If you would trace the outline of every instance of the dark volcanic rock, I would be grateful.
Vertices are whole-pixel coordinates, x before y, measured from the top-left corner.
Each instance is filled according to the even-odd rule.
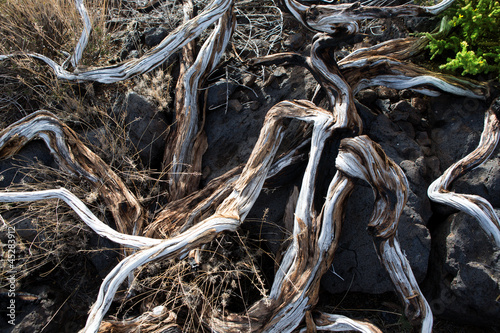
[[[435,246],[432,255],[433,259],[428,280],[426,284],[430,295],[429,300],[434,314],[457,322],[485,326],[500,326],[500,303],[498,299],[500,292],[500,250],[478,225],[478,221],[463,212],[451,215],[433,234]]]
[[[167,36],[169,32],[166,28],[162,27],[154,27],[147,29],[144,33],[144,41],[145,45],[149,47],[153,47],[157,45]]]
[[[126,123],[129,134],[129,138],[131,143],[139,155],[143,164],[153,168],[159,167],[163,155],[165,135],[168,127],[167,122],[163,114],[158,111],[157,108],[144,97],[134,92],[129,92],[125,97]]]
[[[18,183],[22,181],[30,182],[30,177],[27,177],[25,172],[21,172],[20,168],[27,167],[34,167],[36,162],[40,162],[43,164],[53,168],[57,168],[57,164],[52,157],[49,150],[43,141],[39,140],[34,140],[29,142],[12,158],[4,159],[0,160],[0,187],[4,188],[12,184]]]

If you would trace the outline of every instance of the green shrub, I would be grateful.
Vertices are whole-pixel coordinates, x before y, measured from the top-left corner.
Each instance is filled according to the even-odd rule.
[[[431,55],[431,60],[446,57],[446,63],[440,66],[441,70],[460,71],[462,75],[470,74],[475,75],[485,73],[493,73],[498,76],[500,72],[500,5],[498,1],[490,0],[458,0],[445,12],[451,19],[444,16],[439,34],[427,34],[430,40],[428,45]]]

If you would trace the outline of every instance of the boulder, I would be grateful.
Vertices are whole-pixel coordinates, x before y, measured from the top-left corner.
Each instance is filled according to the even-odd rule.
[[[169,30],[163,27],[153,27],[144,31],[144,41],[145,45],[149,47],[153,47],[157,45],[168,35],[169,31]]]
[[[133,92],[128,92],[125,98],[125,102],[124,106],[126,114],[125,119],[128,133],[128,137],[132,146],[137,152],[143,164],[148,167],[155,168],[160,166],[164,151],[165,137],[168,125],[165,115],[157,110],[155,106],[143,96]]]
[[[426,282],[427,297],[433,311],[434,315],[451,320],[458,323],[490,327],[500,327],[500,304],[499,300],[500,290],[500,250],[479,226],[476,219],[464,213],[460,212],[452,215],[446,219],[433,234],[436,246],[433,250],[429,276]]]
[[[484,103],[475,99],[444,95],[432,100],[430,110],[428,114],[431,127],[430,138],[435,156],[439,159],[443,171],[451,165],[465,156],[477,147],[481,133],[483,129],[484,113],[488,106]]]

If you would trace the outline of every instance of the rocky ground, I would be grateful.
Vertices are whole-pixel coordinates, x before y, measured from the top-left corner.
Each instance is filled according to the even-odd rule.
[[[404,250],[431,306],[436,319],[435,332],[494,332],[500,330],[500,251],[486,236],[472,217],[430,202],[426,194],[429,184],[451,165],[476,147],[482,130],[484,112],[489,106],[478,100],[445,94],[435,97],[427,97],[409,90],[398,91],[381,87],[361,91],[357,97],[357,108],[363,120],[364,133],[380,144],[388,156],[401,166],[410,182],[410,196],[400,221],[398,235]],[[312,99],[317,82],[307,70],[297,67],[250,68],[236,57],[232,57],[208,80],[205,127],[208,140],[208,149],[203,158],[203,184],[246,161],[257,139],[266,112],[279,101],[291,99]],[[18,324],[14,328],[6,323],[7,289],[0,293],[0,329],[4,332],[74,332],[83,326],[87,312],[95,297],[101,280],[119,259],[120,255],[114,245],[85,231],[82,241],[78,231],[63,235],[70,253],[60,266],[53,258],[18,282]],[[330,311],[373,320],[386,331],[411,331],[401,315],[402,311],[387,274],[379,262],[366,227],[373,206],[373,196],[369,185],[359,182],[350,198],[339,246],[332,269],[323,278],[320,306]],[[117,123],[128,124],[124,144],[138,151],[137,162],[152,173],[161,163],[164,134],[172,122],[171,101],[160,101],[132,84],[126,89],[117,89],[113,105],[106,108],[107,115]],[[271,256],[278,252],[281,241],[288,237],[282,222],[288,196],[298,184],[304,167],[302,162],[292,172],[281,177],[261,194],[244,227],[254,238],[259,239]],[[500,212],[500,148],[487,162],[454,183],[453,191],[480,195],[485,198]],[[411,32],[424,30],[434,26],[435,20],[398,19],[391,21],[371,22],[364,36],[359,37],[338,53],[340,58],[354,48],[404,36]],[[15,159],[0,161],[1,188],[27,181],[22,167],[36,161],[57,169],[48,151],[39,141],[26,146]],[[122,47],[117,60],[137,56],[142,48],[154,46],[169,32],[167,28],[142,28],[138,22],[135,28],[120,36]],[[274,47],[267,38],[257,41],[270,49],[306,52],[311,33],[298,27],[286,14],[284,20],[284,33]],[[3,219],[16,227],[17,234],[28,244],[36,244],[40,229],[29,219],[18,216],[18,208],[1,212]],[[88,129],[83,126],[73,126],[90,145],[105,154],[109,147],[110,128],[105,126]],[[339,143],[329,141],[323,157],[320,175],[329,180],[335,172],[333,166]],[[161,70],[171,73],[174,80],[177,64],[166,64]],[[7,243],[7,235],[4,229],[1,235],[2,245]],[[108,87],[94,84],[97,94]],[[252,52],[244,51],[239,56],[244,57]],[[239,17],[239,23],[244,24],[244,17]],[[96,251],[103,246],[107,251]]]

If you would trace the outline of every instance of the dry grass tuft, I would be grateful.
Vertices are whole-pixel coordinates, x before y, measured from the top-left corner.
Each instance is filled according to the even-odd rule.
[[[131,288],[126,292],[135,295],[122,303],[115,314],[117,318],[136,315],[160,306],[176,314],[176,323],[181,327],[183,332],[200,332],[206,329],[205,324],[211,316],[218,316],[232,312],[244,313],[254,302],[267,294],[269,284],[264,275],[260,263],[263,257],[270,255],[257,248],[253,247],[246,236],[237,233],[223,235],[217,238],[200,250],[200,261],[198,265],[191,259],[160,261],[153,262],[141,268]],[[147,332],[161,332],[166,322],[159,325],[147,328]]]
[[[89,249],[89,239],[92,234],[90,230],[67,205],[58,200],[48,200],[39,202],[21,203],[3,203],[0,207],[5,224],[0,227],[3,229],[10,225],[16,229],[16,265],[17,281],[21,282],[23,278],[35,274],[43,277],[48,275],[56,268],[69,272],[73,270],[75,262],[71,260]],[[19,183],[10,185],[7,189],[14,191],[32,191],[53,188],[65,187],[82,198],[88,197],[87,203],[101,219],[105,219],[105,208],[96,198],[90,199],[92,192],[88,183],[84,182],[76,182],[70,177],[63,174],[58,170],[51,168],[40,163],[19,169],[24,175]],[[8,265],[2,265],[0,273],[0,287],[4,287],[9,271]]]
[[[167,69],[159,68],[153,71],[134,78],[133,90],[142,95],[149,98],[158,108],[160,112],[168,110],[172,101],[171,90],[173,82],[173,79],[171,75],[172,69],[170,65]]]
[[[72,1],[62,0],[41,1],[35,0],[6,0],[0,4],[0,34],[5,37],[0,40],[0,51],[2,54],[11,53],[16,51],[25,52],[36,52],[51,57],[61,57],[61,51],[71,52],[72,48],[76,43],[83,25]]]

